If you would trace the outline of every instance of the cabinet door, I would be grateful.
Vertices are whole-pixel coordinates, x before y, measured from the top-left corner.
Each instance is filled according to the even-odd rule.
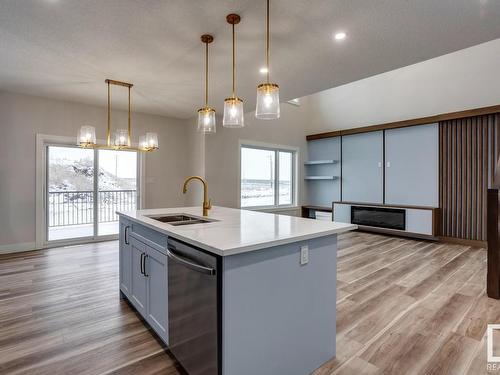
[[[381,131],[373,132],[344,136],[342,138],[342,201],[366,203],[383,203],[383,134]]]
[[[147,277],[142,273],[143,265],[143,258],[146,254],[146,248],[144,244],[134,238],[130,238],[131,250],[131,266],[132,270],[131,275],[131,296],[130,300],[142,316],[146,318],[147,306]]]
[[[128,222],[122,219],[120,220],[119,235],[119,268],[120,290],[128,297],[130,297],[131,276],[132,270],[131,266],[132,258],[132,254],[130,240],[130,226]]]
[[[146,245],[146,273],[148,280],[148,296],[147,321],[161,338],[168,344],[168,322],[167,318],[168,314],[167,270],[167,259],[165,255]]]
[[[432,206],[437,208],[439,189],[438,183],[439,143],[438,123],[390,130],[386,130],[385,141],[386,162],[385,171],[386,203],[396,205]]]

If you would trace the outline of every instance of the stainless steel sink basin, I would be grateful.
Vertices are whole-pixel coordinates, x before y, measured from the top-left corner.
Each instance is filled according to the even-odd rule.
[[[156,216],[148,216],[149,218],[165,223],[175,226],[188,225],[195,224],[208,223],[216,220],[211,219],[205,219],[198,217],[182,214],[172,214],[174,215]]]

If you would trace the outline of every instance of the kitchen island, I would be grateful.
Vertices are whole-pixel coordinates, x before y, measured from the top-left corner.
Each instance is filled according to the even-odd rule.
[[[189,374],[260,375],[302,375],[310,373],[336,355],[336,274],[337,234],[356,229],[355,225],[315,220],[253,211],[214,207],[208,217],[203,217],[201,206],[120,212],[120,291],[145,319],[183,366]]]

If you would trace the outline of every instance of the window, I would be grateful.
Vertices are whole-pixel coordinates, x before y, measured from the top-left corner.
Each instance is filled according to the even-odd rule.
[[[295,205],[295,167],[296,151],[282,148],[277,148],[243,145],[241,145],[240,207],[267,207],[290,206]]]

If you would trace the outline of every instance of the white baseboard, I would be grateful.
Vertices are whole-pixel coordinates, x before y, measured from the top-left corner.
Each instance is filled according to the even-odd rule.
[[[35,242],[27,242],[25,243],[19,243],[4,245],[0,245],[0,254],[4,254],[20,252],[34,250],[36,249],[36,245]]]

